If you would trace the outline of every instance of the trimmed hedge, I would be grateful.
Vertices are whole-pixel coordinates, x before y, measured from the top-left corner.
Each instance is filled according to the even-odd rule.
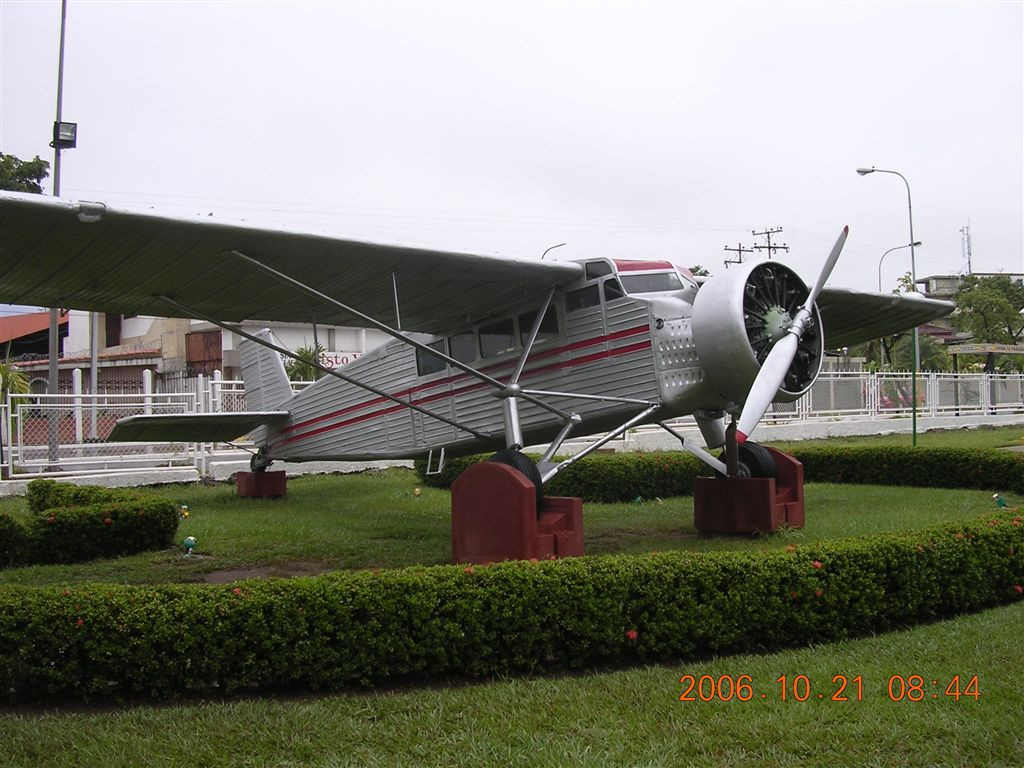
[[[172,502],[132,491],[65,484],[46,479],[37,479],[28,484],[27,499],[32,518],[24,525],[6,514],[0,515],[0,567],[29,564],[80,562],[101,557],[112,557],[171,546],[178,526],[179,512]]]
[[[264,689],[336,690],[353,686],[455,675],[483,676],[679,658],[699,654],[747,652],[842,639],[1018,600],[1024,592],[1024,525],[1013,511],[968,523],[951,524],[914,533],[884,535],[790,548],[784,552],[671,553],[533,562],[516,561],[487,566],[433,566],[371,572],[341,572],[313,578],[238,582],[233,585],[10,587],[0,591],[0,690],[11,702],[50,698],[102,699]]]
[[[858,448],[815,447],[793,449],[790,453],[804,464],[805,481],[954,488],[976,488],[1024,493],[1024,454],[997,450],[942,448],[878,447]],[[558,496],[577,496],[591,502],[626,502],[639,497],[647,499],[692,494],[695,477],[712,474],[706,466],[689,453],[669,452],[594,454],[560,472],[544,487],[548,494]],[[425,484],[447,488],[463,470],[472,463],[487,459],[487,454],[451,459],[440,475],[424,475],[425,462],[416,461],[416,469]]]

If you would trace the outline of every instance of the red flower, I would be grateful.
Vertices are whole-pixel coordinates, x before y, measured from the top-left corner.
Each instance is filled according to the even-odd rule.
[[[468,575],[472,575],[475,573],[475,569],[471,566],[467,566],[464,570],[464,573]]]
[[[240,587],[236,587],[231,591],[236,595],[241,595],[242,591]]]
[[[961,540],[964,538],[964,534],[960,532],[959,532],[955,534],[954,538]]]
[[[1024,586],[1018,584],[1014,586],[1014,590],[1019,594],[1024,594]]]
[[[72,595],[71,594],[69,590],[66,589],[62,591],[62,596],[66,596],[65,597]]]
[[[638,633],[635,629],[631,629],[626,631],[626,637],[631,641],[636,641],[638,637]]]
[[[823,568],[823,564],[820,561],[816,560],[812,562],[812,564],[814,568],[819,570]]]
[[[798,597],[798,593],[795,591],[791,591],[790,593],[790,597],[793,599],[797,599]]]
[[[823,590],[819,588],[815,590],[815,596],[820,598],[823,594]]]
[[[47,519],[47,523],[50,524],[54,524],[56,521],[56,517],[52,515],[50,515]]]
[[[108,517],[103,520],[104,525],[108,526],[113,524],[113,520],[112,519]]]
[[[1020,527],[1022,518],[1020,517],[1015,517],[1011,522],[1014,527]]]
[[[84,619],[80,618],[78,618],[76,622],[76,626],[80,628],[81,627],[85,625]]]

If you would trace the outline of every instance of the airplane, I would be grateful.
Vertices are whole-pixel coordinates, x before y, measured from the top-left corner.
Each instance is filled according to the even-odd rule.
[[[261,473],[275,461],[361,460],[427,457],[429,471],[439,471],[447,457],[485,452],[525,474],[539,489],[558,472],[638,424],[657,424],[680,439],[681,446],[722,475],[771,476],[775,468],[769,452],[748,438],[773,402],[792,402],[808,391],[820,373],[825,351],[896,333],[953,311],[954,304],[913,295],[885,295],[825,287],[849,233],[845,227],[811,287],[780,261],[746,261],[713,278],[697,278],[671,259],[605,258],[553,261],[443,251],[374,243],[296,231],[122,209],[102,204],[0,191],[0,301],[114,313],[202,319],[238,334],[247,411],[239,413],[144,415],[120,419],[108,440],[228,442],[248,433],[256,447],[250,468]],[[377,328],[393,339],[342,368],[318,367],[327,375],[293,395],[281,357],[297,357],[266,332],[248,333],[234,323],[256,319]],[[668,419],[693,415],[706,448],[674,431]],[[568,459],[555,459],[566,438],[602,435]],[[548,444],[537,463],[522,454],[524,446]]]

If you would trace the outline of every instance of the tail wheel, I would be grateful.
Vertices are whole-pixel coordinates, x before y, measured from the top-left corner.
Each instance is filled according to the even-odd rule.
[[[536,505],[538,516],[541,510],[543,497],[543,483],[540,472],[536,464],[521,452],[514,449],[504,449],[491,456],[488,461],[504,464],[516,470],[526,477],[536,487]]]
[[[748,441],[738,446],[738,463],[737,476],[748,478],[774,478],[778,474],[774,458],[768,450],[759,444]],[[726,461],[726,456],[724,452],[719,457],[722,462]]]
[[[262,446],[257,453],[253,454],[250,459],[250,468],[252,472],[264,472],[270,466],[273,461],[266,446]]]

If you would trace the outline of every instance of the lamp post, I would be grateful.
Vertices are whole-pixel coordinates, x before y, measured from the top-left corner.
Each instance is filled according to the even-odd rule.
[[[882,264],[886,256],[893,251],[911,247],[917,247],[921,245],[920,240],[906,245],[898,246],[889,249],[883,253],[879,261],[878,270],[878,292],[882,293],[882,281],[881,274]],[[884,343],[880,337],[880,360],[883,368],[885,364],[885,352]]]
[[[910,244],[894,247],[889,249],[883,253],[878,266],[878,292],[882,293],[881,270],[883,261],[886,256],[893,251],[913,247],[918,247],[922,245],[921,241],[917,241]]]
[[[53,129],[51,146],[54,150],[53,196],[60,197],[61,166],[61,150],[76,147],[77,135],[77,124],[62,121],[62,102],[66,16],[67,0],[62,0],[59,49],[56,113]],[[49,337],[48,386],[49,394],[54,396],[58,393],[59,371],[59,326],[58,307],[51,307],[49,311]],[[59,458],[59,424],[57,419],[56,400],[53,399],[48,417],[48,456],[51,466],[55,466]]]
[[[909,183],[903,175],[896,170],[880,169],[873,166],[870,168],[860,167],[856,169],[857,174],[864,176],[875,172],[892,174],[900,177],[904,181],[907,191],[909,228],[910,232],[909,245],[911,257],[911,274],[912,288],[916,291],[916,264],[914,248],[916,244],[914,239],[911,195]],[[911,393],[912,397],[912,446],[916,447],[917,443],[917,375],[920,365],[919,331],[916,325],[913,330],[912,371]]]

